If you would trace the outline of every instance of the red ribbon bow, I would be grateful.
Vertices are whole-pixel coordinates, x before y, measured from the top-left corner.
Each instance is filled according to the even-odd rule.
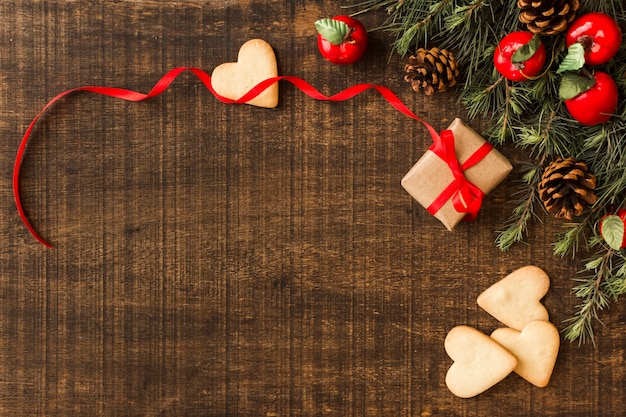
[[[482,148],[460,166],[456,159],[453,138],[444,131],[441,138],[432,126],[413,113],[392,91],[383,86],[372,84],[357,84],[331,96],[324,95],[303,79],[293,76],[278,76],[262,81],[237,100],[228,99],[217,94],[212,87],[210,75],[201,69],[182,67],[171,70],[163,76],[147,94],[126,89],[96,86],[78,87],[61,93],[48,102],[32,121],[26,131],[20,143],[13,168],[13,193],[18,212],[23,223],[34,238],[47,247],[52,246],[38,234],[28,219],[23,209],[19,192],[19,174],[22,161],[30,135],[38,119],[57,101],[73,92],[83,91],[133,102],[143,101],[161,95],[181,73],[188,71],[194,74],[219,101],[229,104],[242,104],[256,97],[274,83],[283,80],[288,81],[301,91],[314,99],[328,101],[345,101],[369,89],[377,90],[389,104],[402,113],[422,123],[428,130],[434,142],[432,150],[449,164],[455,179],[436,201],[443,200],[442,205],[451,197],[455,208],[461,212],[467,212],[470,217],[474,218],[480,208],[483,192],[464,178],[463,171],[481,160],[491,148],[485,152],[487,147]],[[439,208],[432,208],[436,212]]]
[[[453,175],[454,179],[431,204],[427,209],[432,215],[438,212],[447,201],[451,199],[456,212],[465,213],[464,221],[473,221],[476,217],[482,205],[484,192],[465,177],[464,171],[480,162],[493,148],[491,144],[486,142],[480,147],[462,164],[457,160],[454,141],[454,133],[450,130],[444,130],[438,138],[429,149],[446,162]]]

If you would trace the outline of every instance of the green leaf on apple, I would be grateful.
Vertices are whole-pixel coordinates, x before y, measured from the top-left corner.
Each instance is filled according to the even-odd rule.
[[[559,96],[561,100],[569,100],[585,92],[595,85],[596,82],[595,78],[591,78],[586,76],[582,76],[574,73],[566,73],[562,79],[559,88]]]
[[[522,46],[516,50],[513,54],[511,58],[511,63],[521,63],[525,62],[534,56],[537,51],[541,45],[541,42],[539,36],[535,34],[528,43]]]
[[[321,36],[329,42],[334,45],[338,45],[342,44],[350,32],[350,28],[345,22],[328,18],[318,20],[314,23],[317,31]]]
[[[615,215],[607,215],[602,221],[602,227],[601,229],[602,235],[609,247],[615,250],[620,250],[623,241],[625,230],[624,223],[621,218]]]
[[[557,70],[557,75],[568,71],[576,71],[580,69],[584,66],[585,62],[585,51],[584,47],[581,43],[577,42],[569,46],[567,54],[559,66]]]

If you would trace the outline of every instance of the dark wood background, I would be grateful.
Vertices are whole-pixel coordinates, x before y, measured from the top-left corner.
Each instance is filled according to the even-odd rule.
[[[499,325],[474,302],[480,292],[515,269],[532,263],[545,269],[553,280],[545,303],[557,328],[576,310],[571,281],[583,262],[553,257],[550,245],[561,224],[548,218],[532,227],[528,242],[502,254],[492,243],[513,207],[514,173],[487,198],[478,220],[449,233],[400,187],[400,180],[430,144],[423,126],[396,112],[373,91],[344,103],[316,102],[286,83],[281,85],[280,106],[272,110],[220,104],[191,74],[181,76],[164,95],[139,104],[87,94],[76,94],[55,105],[37,125],[23,165],[22,190],[25,208],[37,229],[56,246],[51,251],[36,243],[20,223],[11,194],[11,172],[18,144],[31,118],[58,92],[84,85],[118,86],[145,92],[169,69],[192,65],[210,71],[221,63],[235,60],[240,44],[259,36],[274,46],[281,74],[301,76],[328,94],[360,82],[384,83],[439,130],[464,112],[451,95],[428,97],[414,94],[401,79],[403,59],[391,53],[388,34],[374,31],[366,58],[355,66],[341,67],[326,63],[316,49],[313,20],[345,12],[337,1],[235,0],[144,1],[140,0],[3,0],[0,4],[1,243],[0,300],[0,414],[8,416],[312,416],[620,416],[625,410],[626,310],[623,301],[602,314],[605,327],[597,327],[597,346],[563,343],[549,387],[538,389],[514,375],[473,400],[453,397],[443,382],[451,362],[442,348],[445,335],[454,325],[469,324],[488,334]],[[384,13],[371,13],[361,18],[370,29],[383,22]],[[506,146],[501,151],[515,161],[525,156]]]

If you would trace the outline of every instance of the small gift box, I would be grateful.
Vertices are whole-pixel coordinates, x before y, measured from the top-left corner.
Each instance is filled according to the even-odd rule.
[[[408,193],[440,221],[450,232],[462,219],[473,220],[481,207],[483,197],[504,180],[512,169],[510,162],[472,129],[456,118],[447,129],[442,132],[433,144],[405,176],[402,180],[402,185]]]

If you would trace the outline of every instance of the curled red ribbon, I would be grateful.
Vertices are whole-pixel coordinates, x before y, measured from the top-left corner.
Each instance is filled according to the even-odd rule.
[[[210,75],[201,69],[188,67],[181,67],[168,71],[147,94],[126,89],[110,87],[94,86],[79,87],[62,92],[49,101],[30,123],[20,143],[16,157],[13,172],[13,192],[16,205],[21,220],[33,237],[46,247],[53,247],[39,235],[26,216],[21,201],[19,190],[19,179],[20,169],[29,138],[37,121],[55,102],[72,93],[82,91],[134,102],[146,100],[162,94],[179,75],[187,71],[193,73],[218,100],[227,104],[243,104],[257,96],[274,83],[284,80],[290,83],[307,95],[317,100],[328,101],[345,101],[370,89],[378,91],[392,107],[404,114],[422,123],[429,132],[433,141],[432,149],[437,149],[436,153],[448,163],[454,174],[455,179],[439,198],[446,200],[453,197],[454,206],[458,211],[467,213],[474,217],[480,208],[482,201],[482,191],[465,179],[462,171],[469,167],[467,160],[461,167],[456,159],[454,148],[454,140],[447,139],[448,134],[444,134],[442,139],[433,127],[415,114],[390,90],[384,86],[373,84],[360,84],[352,86],[331,96],[323,94],[303,79],[293,76],[283,76],[273,77],[262,81],[237,100],[233,100],[219,95],[212,87]],[[486,154],[482,150],[474,159],[478,162]]]

